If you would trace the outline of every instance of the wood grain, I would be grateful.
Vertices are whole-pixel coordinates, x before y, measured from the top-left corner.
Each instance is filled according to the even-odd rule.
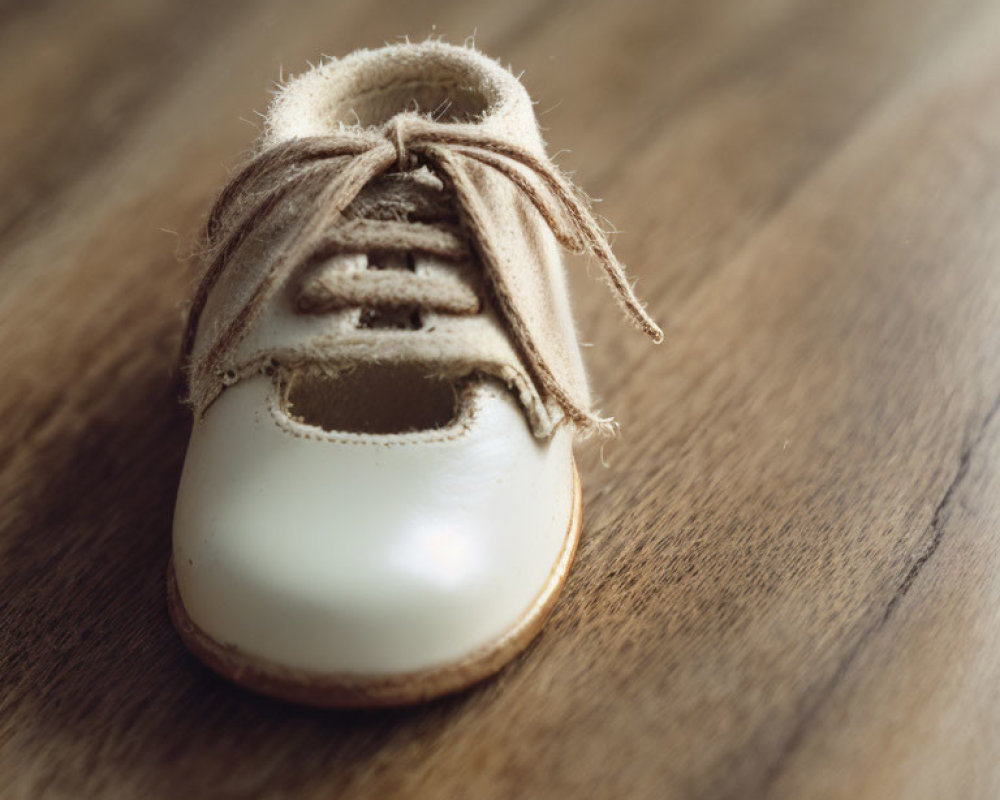
[[[306,0],[294,3],[47,2],[8,4],[0,12],[3,125],[0,129],[0,339],[4,344],[0,396],[0,797],[995,798],[1000,792],[1000,240],[1000,4],[994,0],[714,0],[703,2]],[[272,81],[320,55],[433,33],[477,44],[524,74],[551,143],[621,231],[615,244],[668,332],[668,344],[653,350],[619,321],[601,286],[574,262],[572,284],[595,387],[625,427],[620,440],[579,449],[585,504],[583,541],[564,596],[540,640],[492,682],[424,708],[373,713],[323,713],[256,698],[213,677],[185,652],[167,621],[164,590],[172,506],[188,429],[171,371],[191,275],[186,257],[205,206],[252,139]]]

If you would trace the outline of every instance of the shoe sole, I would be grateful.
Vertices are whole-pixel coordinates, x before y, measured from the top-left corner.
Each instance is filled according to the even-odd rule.
[[[579,475],[574,461],[573,466],[574,491],[573,510],[561,553],[543,588],[527,612],[503,635],[459,660],[419,671],[386,674],[342,673],[337,674],[293,669],[246,654],[234,646],[220,643],[199,628],[189,617],[179,595],[172,557],[168,568],[167,583],[168,609],[174,626],[187,648],[209,668],[231,681],[254,692],[303,705],[332,708],[371,708],[417,704],[464,689],[496,673],[527,647],[544,625],[564,584],[578,545],[582,518],[582,495]]]

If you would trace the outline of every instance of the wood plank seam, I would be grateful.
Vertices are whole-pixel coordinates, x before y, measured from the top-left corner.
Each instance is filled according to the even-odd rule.
[[[968,474],[970,465],[1000,406],[1000,395],[997,395],[979,424],[976,433],[961,449],[954,475],[934,509],[928,530],[927,543],[902,578],[896,590],[890,598],[880,619],[862,632],[854,644],[839,663],[831,676],[814,695],[804,712],[800,714],[783,748],[765,773],[761,788],[761,796],[765,796],[781,774],[784,765],[792,754],[799,748],[812,723],[839,684],[843,681],[862,653],[890,620],[927,563],[933,558],[945,536],[954,498]]]

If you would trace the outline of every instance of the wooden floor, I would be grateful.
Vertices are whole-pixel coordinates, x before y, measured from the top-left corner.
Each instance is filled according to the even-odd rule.
[[[552,0],[332,0],[229,2],[43,0],[0,7],[0,562],[0,795],[4,798],[878,798],[997,798],[1000,794],[1000,249],[1000,3],[995,0],[639,0],[623,3]],[[594,383],[625,431],[605,448],[581,447],[586,517],[579,559],[552,621],[535,645],[492,682],[426,708],[380,713],[321,713],[260,699],[214,678],[185,652],[168,623],[163,590],[173,502],[189,425],[171,375],[191,273],[187,255],[206,205],[255,137],[272,82],[316,59],[404,35],[474,41],[525,76],[552,147],[620,230],[615,244],[669,334],[658,349],[620,323],[602,285],[578,269],[572,283]]]

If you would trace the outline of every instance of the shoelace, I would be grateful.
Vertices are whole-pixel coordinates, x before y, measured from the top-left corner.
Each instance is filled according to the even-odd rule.
[[[190,356],[201,312],[235,250],[291,195],[300,193],[313,199],[302,226],[290,236],[241,310],[217,337],[195,369],[213,370],[225,352],[239,341],[284,280],[311,258],[345,249],[382,245],[429,252],[444,258],[466,258],[471,243],[488,272],[496,259],[489,216],[476,186],[463,165],[464,159],[488,166],[511,182],[535,207],[559,243],[569,251],[591,254],[601,265],[608,282],[626,316],[654,342],[662,342],[663,332],[641,305],[604,232],[582,195],[548,158],[541,158],[525,148],[485,133],[473,126],[438,123],[415,114],[399,114],[380,128],[346,131],[328,136],[293,139],[270,148],[251,160],[222,191],[210,215],[206,232],[212,258],[192,302],[182,350],[185,358]],[[469,241],[457,230],[411,222],[346,220],[343,213],[368,183],[394,167],[402,173],[422,164],[439,177],[455,196]],[[398,282],[402,276],[329,277],[313,296],[321,301],[310,309],[379,305],[388,293],[432,310],[469,313],[470,300],[459,285],[429,277],[407,290]],[[566,407],[573,406],[552,375],[542,369],[541,382]],[[310,291],[304,292],[308,307]]]
[[[481,309],[481,300],[475,288],[451,270],[417,270],[412,255],[432,256],[435,261],[458,265],[471,263],[473,254],[460,227],[453,223],[454,214],[447,211],[432,217],[435,204],[426,197],[433,187],[409,184],[409,197],[399,198],[405,183],[396,187],[384,205],[375,201],[360,218],[345,221],[326,234],[314,250],[312,258],[318,261],[340,254],[368,254],[370,268],[358,271],[324,268],[314,270],[300,283],[296,304],[300,312],[317,314],[353,308],[461,315],[477,314]],[[393,201],[405,203],[407,220],[394,219]],[[394,263],[384,264],[384,256],[395,257]],[[373,263],[372,253],[380,253],[380,259]],[[351,211],[357,214],[359,210],[353,204]],[[424,214],[427,220],[412,218]]]

